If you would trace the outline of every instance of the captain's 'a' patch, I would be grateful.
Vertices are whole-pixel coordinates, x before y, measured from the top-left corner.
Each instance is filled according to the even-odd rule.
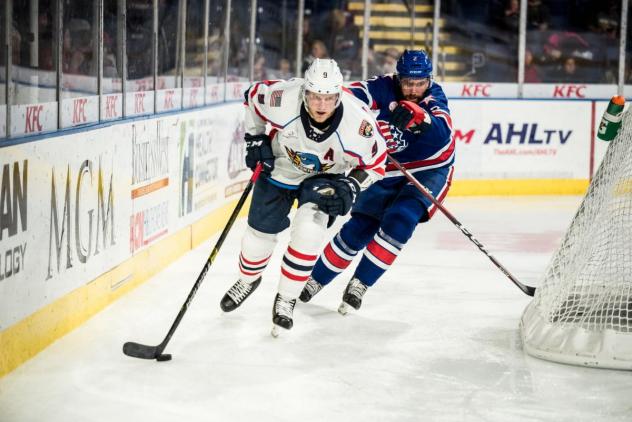
[[[283,90],[276,90],[271,93],[270,98],[270,106],[273,107],[279,107],[281,106]]]
[[[371,124],[367,121],[363,120],[360,126],[359,130],[359,134],[364,137],[369,138],[372,136],[373,132],[373,128]]]

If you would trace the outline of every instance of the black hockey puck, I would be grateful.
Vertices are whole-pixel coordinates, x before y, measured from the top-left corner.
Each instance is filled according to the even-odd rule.
[[[169,361],[172,359],[172,355],[170,354],[161,354],[156,357],[156,360],[160,362],[163,361]]]

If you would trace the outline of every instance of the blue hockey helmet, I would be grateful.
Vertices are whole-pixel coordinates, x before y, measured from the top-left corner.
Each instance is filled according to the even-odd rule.
[[[405,50],[398,60],[396,66],[397,74],[403,78],[431,78],[433,69],[432,64],[427,55],[423,50]]]

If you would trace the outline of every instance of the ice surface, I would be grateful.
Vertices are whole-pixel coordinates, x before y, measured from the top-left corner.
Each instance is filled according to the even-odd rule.
[[[131,340],[154,345],[162,340],[193,284],[215,240],[205,243],[4,378],[0,379],[0,422],[47,421],[260,421],[365,421],[632,421],[632,375],[628,372],[570,366],[539,360],[523,353],[518,327],[520,315],[530,300],[439,212],[431,223],[420,226],[389,272],[365,296],[362,309],[343,317],[336,311],[350,274],[343,274],[308,304],[297,303],[294,328],[275,339],[271,337],[271,310],[287,234],[283,234],[260,287],[240,309],[223,315],[218,301],[236,279],[239,243],[246,221],[237,222],[166,351],[173,354],[173,361],[160,363],[129,358],[121,352],[123,342]],[[579,203],[579,197],[522,197],[514,198],[449,198],[445,205],[486,248],[523,283],[535,286]]]

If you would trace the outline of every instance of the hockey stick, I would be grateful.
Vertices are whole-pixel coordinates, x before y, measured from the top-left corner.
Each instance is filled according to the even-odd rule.
[[[428,189],[413,177],[411,173],[389,154],[388,155],[389,159],[419,191],[439,209],[456,227],[460,229],[462,233],[484,253],[500,271],[512,281],[521,291],[530,296],[534,295],[536,288],[534,287],[523,284],[514,277],[504,266],[500,264],[470,232],[438,201],[434,197]]]
[[[126,342],[123,347],[123,353],[132,357],[146,359],[155,359],[158,361],[166,361],[171,359],[171,355],[162,353],[166,347],[193,299],[205,276],[213,262],[239,213],[262,170],[262,165],[260,162],[255,169],[249,181],[219,238],[202,269],[186,300],[180,310],[163,341],[158,346],[145,345],[134,342]]]

